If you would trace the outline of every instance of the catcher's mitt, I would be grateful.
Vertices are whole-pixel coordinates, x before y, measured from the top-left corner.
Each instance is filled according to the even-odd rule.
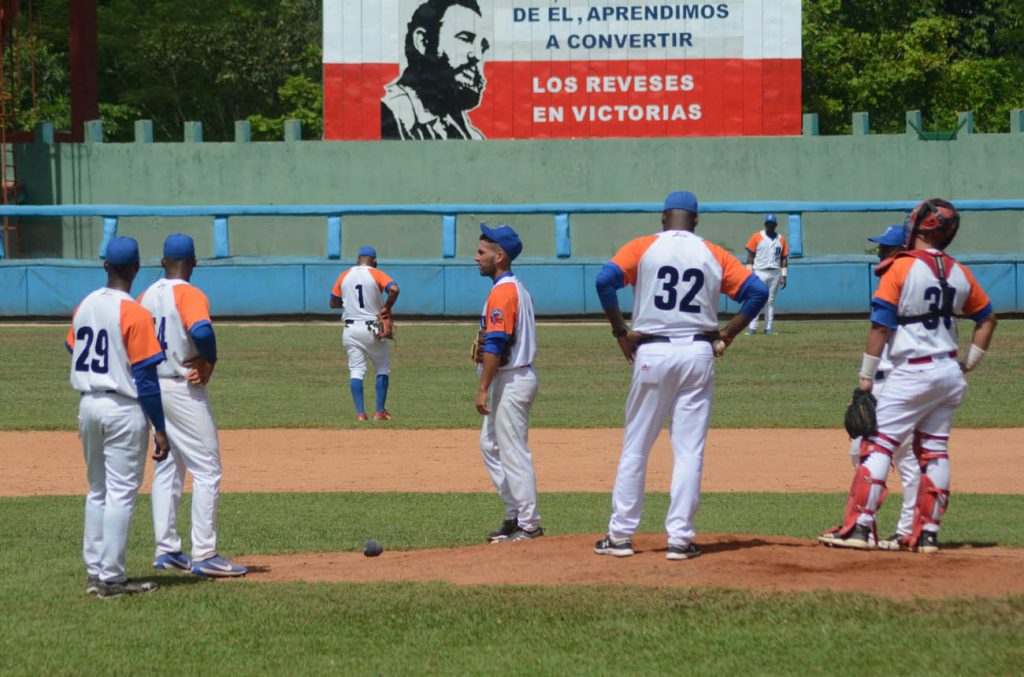
[[[846,410],[844,421],[845,428],[851,438],[868,436],[877,432],[876,407],[877,401],[873,394],[860,388],[854,388],[852,399]]]

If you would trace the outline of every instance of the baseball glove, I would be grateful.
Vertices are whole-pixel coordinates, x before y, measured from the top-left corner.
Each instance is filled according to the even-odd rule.
[[[845,428],[851,438],[868,436],[877,432],[876,407],[877,401],[873,394],[860,388],[854,388],[852,399],[846,410],[844,421]]]
[[[394,323],[391,315],[379,318],[371,325],[371,329],[377,340],[394,339]]]
[[[484,347],[486,340],[486,330],[479,330],[476,338],[471,345],[471,358],[474,364],[482,365],[484,357]],[[499,366],[506,366],[510,358],[511,350],[515,343],[515,337],[514,333],[506,343],[502,353],[499,357]]]

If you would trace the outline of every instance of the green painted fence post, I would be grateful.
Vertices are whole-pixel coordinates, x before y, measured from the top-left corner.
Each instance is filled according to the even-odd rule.
[[[968,111],[964,112],[958,112],[958,132],[960,133],[969,135],[974,133],[974,119],[972,111]]]
[[[284,120],[284,140],[287,142],[294,142],[301,141],[302,137],[301,128],[301,121],[296,119]]]
[[[1010,111],[1010,127],[1011,133],[1024,133],[1024,109],[1015,109]]]
[[[153,124],[152,120],[136,120],[134,124],[135,143],[150,144],[154,142],[153,128]]]
[[[235,121],[234,127],[235,135],[235,143],[249,143],[251,140],[251,123],[247,120]]]
[[[919,137],[922,129],[922,113],[918,110],[906,111],[905,121],[905,133],[910,136]]]
[[[98,144],[103,143],[103,125],[101,120],[92,120],[84,122],[85,142],[87,144]]]
[[[819,136],[819,119],[816,113],[803,114],[802,131],[802,136]]]
[[[870,132],[870,127],[869,112],[854,112],[852,115],[852,134],[855,136],[859,136],[868,135]]]
[[[184,142],[189,143],[203,143],[203,130],[201,121],[184,121]]]

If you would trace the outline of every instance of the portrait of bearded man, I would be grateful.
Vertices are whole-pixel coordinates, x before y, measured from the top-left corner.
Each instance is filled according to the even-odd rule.
[[[416,9],[408,25],[405,41],[406,67],[397,80],[385,86],[385,94],[381,101],[381,139],[422,140],[485,139],[484,135],[472,124],[467,112],[479,106],[486,82],[483,73],[483,63],[491,48],[491,41],[477,0],[427,0]]]

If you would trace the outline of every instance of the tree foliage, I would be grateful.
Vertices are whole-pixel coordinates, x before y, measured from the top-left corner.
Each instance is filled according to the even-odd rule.
[[[231,140],[235,120],[250,119],[255,139],[282,139],[284,119],[301,119],[304,138],[317,138],[322,133],[321,0],[99,0],[99,106],[108,140],[131,140],[134,118],[152,118],[156,140],[180,140],[185,120],[202,121],[206,140]],[[906,110],[922,110],[925,130],[953,130],[958,111],[974,111],[978,131],[1007,131],[1010,108],[1024,108],[1024,0],[805,0],[803,7],[803,110],[819,114],[821,129],[827,133],[848,133],[853,111],[869,111],[876,132],[903,132]],[[17,68],[23,84],[16,94],[24,112],[17,125],[25,130],[44,119],[65,130],[70,124],[70,92],[67,0],[34,0],[33,36],[29,37],[23,9],[19,31],[22,45],[34,53],[36,95],[33,109],[28,61],[15,64],[5,55],[5,69]]]

